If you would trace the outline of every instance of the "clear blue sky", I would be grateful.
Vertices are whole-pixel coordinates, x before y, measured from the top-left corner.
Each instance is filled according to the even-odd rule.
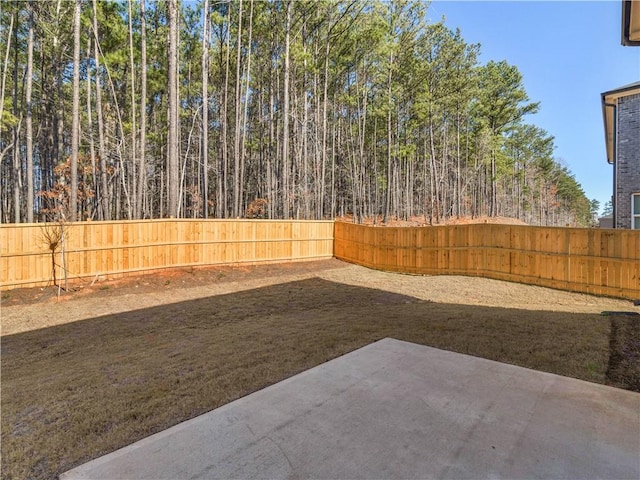
[[[445,25],[452,29],[459,28],[466,42],[481,44],[480,62],[505,60],[519,69],[523,76],[525,88],[531,100],[541,102],[540,113],[527,117],[526,121],[545,129],[555,137],[555,157],[571,170],[589,198],[599,200],[602,207],[612,196],[612,168],[606,160],[600,93],[640,80],[640,47],[623,47],[620,42],[621,16],[621,1],[460,1],[434,0],[429,7],[428,16],[433,23],[445,16]]]

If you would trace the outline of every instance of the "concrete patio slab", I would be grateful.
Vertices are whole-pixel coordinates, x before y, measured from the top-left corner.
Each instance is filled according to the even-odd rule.
[[[62,474],[62,480],[99,479],[328,478],[338,479],[365,478],[469,478],[640,479],[640,394],[396,340],[384,339],[283,381]]]

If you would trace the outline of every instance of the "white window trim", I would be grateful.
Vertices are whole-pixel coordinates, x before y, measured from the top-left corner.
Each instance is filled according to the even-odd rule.
[[[636,192],[631,194],[631,226],[630,224],[631,229],[640,229],[640,227],[637,228],[635,227],[636,223],[636,219],[640,219],[640,211],[635,211],[635,197],[640,197],[640,192]]]

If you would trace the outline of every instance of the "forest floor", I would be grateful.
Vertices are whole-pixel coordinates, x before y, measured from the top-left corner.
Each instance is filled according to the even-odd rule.
[[[460,225],[488,223],[494,224],[517,225],[527,225],[521,220],[516,218],[499,216],[493,217],[486,216],[472,217],[451,217],[444,219],[430,221],[429,217],[419,216],[413,216],[406,219],[402,219],[395,217],[388,219],[386,223],[383,223],[383,217],[379,215],[375,217],[365,217],[361,223],[365,225],[371,225],[395,227],[417,227],[433,225]],[[354,218],[350,215],[335,218],[337,221],[352,222]]]
[[[53,478],[68,469],[377,340],[390,337],[640,392],[640,322],[637,316],[601,313],[608,311],[640,312],[631,302],[480,278],[453,276],[416,276],[379,272],[334,260],[245,267],[200,268],[97,282],[58,296],[55,287],[3,291],[1,321],[2,478]]]

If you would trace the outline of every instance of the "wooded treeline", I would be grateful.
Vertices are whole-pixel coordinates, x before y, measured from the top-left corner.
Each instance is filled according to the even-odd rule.
[[[518,68],[503,62],[478,63],[479,45],[466,44],[460,32],[427,20],[427,4],[421,1],[337,0],[226,1],[132,0],[109,2],[96,0],[4,1],[1,10],[2,97],[0,102],[1,222],[29,222],[62,217],[67,220],[178,217],[330,218],[351,213],[357,222],[365,216],[380,215],[381,220],[419,216],[432,223],[454,216],[509,215],[536,225],[583,225],[591,222],[593,206],[569,170],[553,158],[553,137],[527,122],[539,107],[527,97]]]

